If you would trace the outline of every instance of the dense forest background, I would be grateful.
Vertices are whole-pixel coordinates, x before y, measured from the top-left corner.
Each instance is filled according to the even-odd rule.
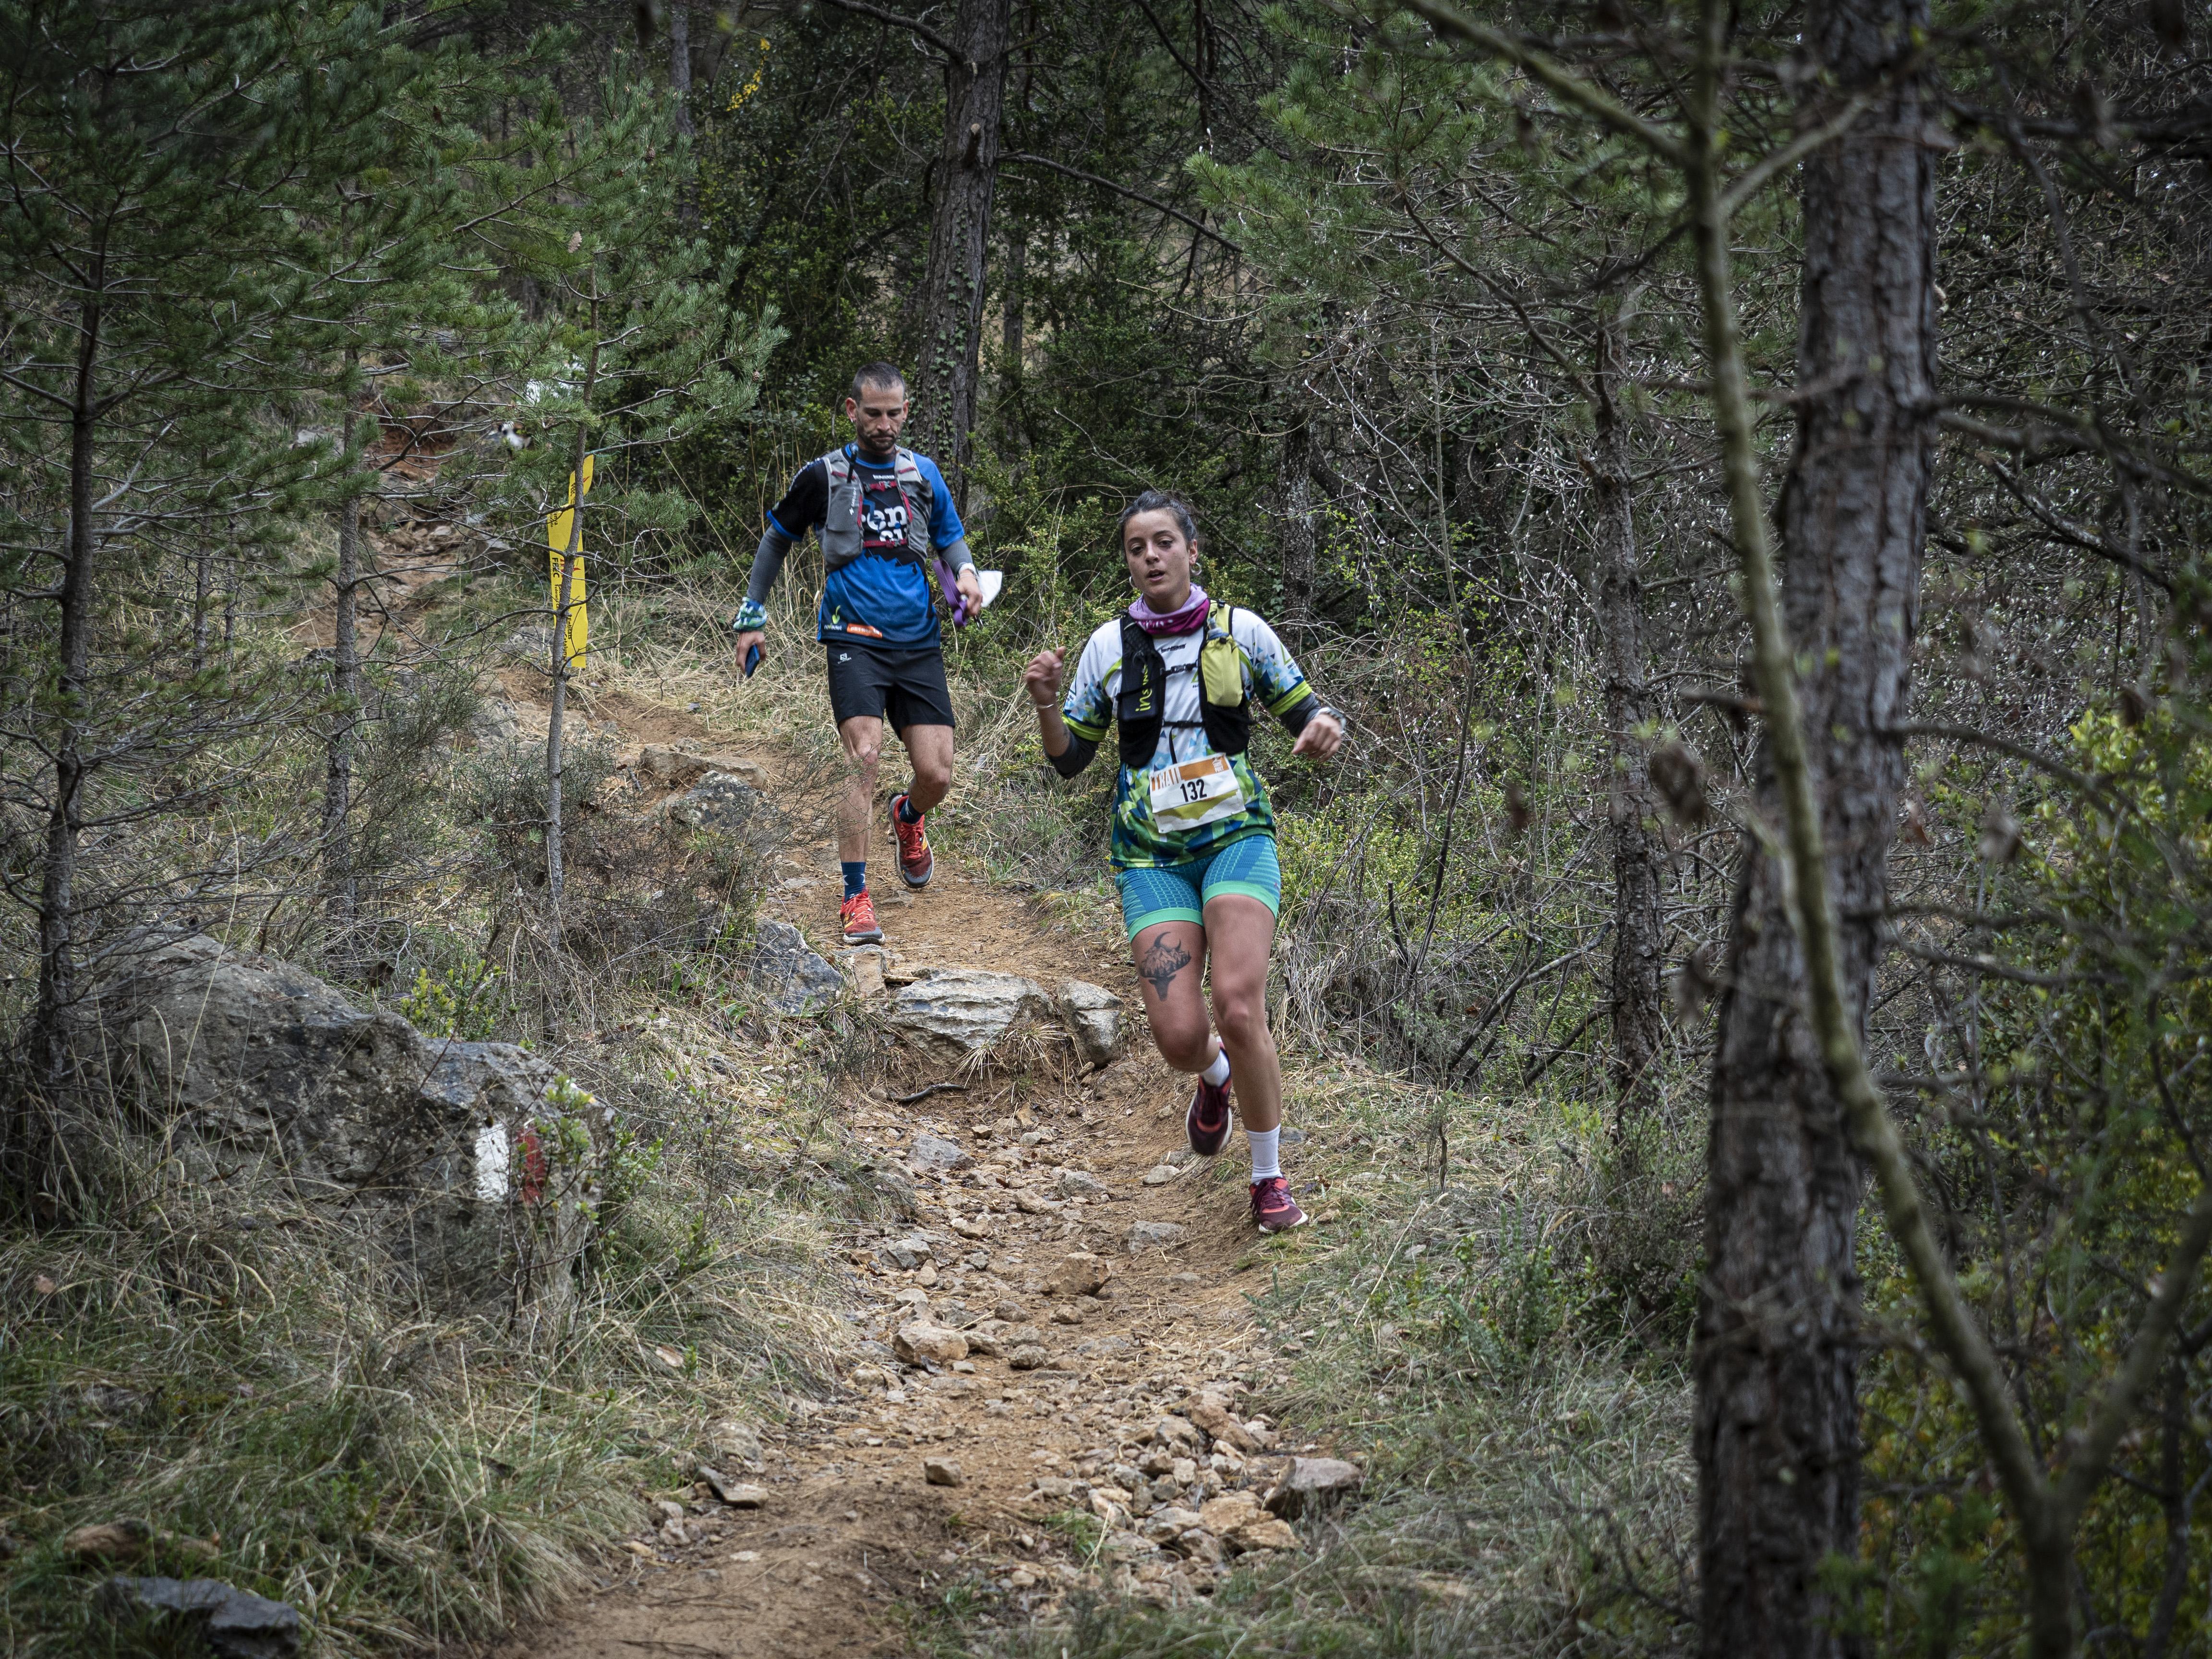
[[[595,1458],[662,1455],[621,1340],[582,1337],[525,1376],[450,1380],[404,1430],[339,1373],[292,1445],[210,1405],[247,1359],[179,1287],[226,1275],[143,1158],[81,1014],[162,929],[215,931],[417,1019],[560,1054],[656,996],[737,1025],[712,988],[758,873],[738,844],[653,874],[586,806],[610,766],[591,732],[495,763],[471,742],[489,674],[527,669],[565,695],[544,530],[584,453],[594,649],[830,762],[799,701],[818,555],[795,553],[750,705],[717,653],[769,502],[833,441],[852,369],[880,356],[909,366],[916,446],[939,457],[1005,600],[950,646],[966,732],[944,842],[1054,903],[1097,899],[1107,781],[1051,780],[1012,698],[1015,665],[1126,602],[1109,526],[1139,489],[1174,489],[1199,514],[1209,589],[1267,615],[1352,727],[1346,760],[1326,776],[1259,745],[1284,821],[1278,1020],[1309,1066],[1382,1079],[1418,1261],[1382,1229],[1274,1294],[1312,1342],[1296,1408],[1371,1424],[1396,1461],[1358,1547],[1398,1578],[1332,1569],[1196,1611],[1087,1610],[1081,1652],[1326,1652],[2212,1654],[2212,1340],[2207,709],[2212,599],[2203,560],[2212,120],[2207,18],[2175,0],[2024,8],[1888,0],[1668,7],[958,0],[953,4],[7,3],[0,270],[0,991],[9,1029],[4,1468],[29,1540],[203,1437],[203,1509],[354,1444],[363,1505],[267,1523],[270,1586],[319,1585],[331,1651],[479,1635],[557,1596],[612,1500],[575,1498]],[[783,1224],[806,1158],[763,1130],[734,1164],[619,1149],[629,1212],[599,1266],[599,1318],[727,1347],[732,1388],[802,1387],[819,1332],[676,1307],[709,1275],[795,1295],[820,1256]],[[489,1500],[418,1444],[444,1411],[607,1396],[502,1494],[496,1547],[461,1518]],[[130,1355],[207,1383],[129,1455],[56,1412],[53,1381]],[[27,1550],[0,1620],[30,1650],[84,1650],[60,1565]],[[302,1353],[344,1323],[401,1327],[291,1255]],[[1469,1170],[1506,1141],[1543,1149],[1550,1176],[1503,1209],[1462,1204]],[[675,1073],[647,1056],[592,1085],[651,1124],[682,1117]],[[58,1318],[43,1263],[61,1249],[107,1290]],[[451,558],[402,595],[377,550],[436,544]],[[763,1206],[709,1224],[693,1192],[737,1179]],[[413,1539],[372,1572],[347,1568],[374,1531]]]

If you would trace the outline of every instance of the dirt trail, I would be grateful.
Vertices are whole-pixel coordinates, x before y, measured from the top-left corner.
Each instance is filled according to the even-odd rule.
[[[975,1167],[921,1178],[915,1218],[852,1231],[849,1310],[863,1340],[833,1400],[763,1433],[760,1509],[732,1510],[699,1493],[672,1528],[643,1516],[629,1553],[562,1618],[501,1644],[498,1659],[900,1654],[913,1648],[902,1610],[981,1571],[999,1622],[1027,1619],[1084,1583],[1164,1601],[1211,1591],[1218,1569],[1142,1547],[1128,1531],[1095,1559],[1081,1559],[1045,1517],[1085,1504],[1081,1481],[1106,1482],[1110,1467],[1169,1462],[1153,1441],[1163,1413],[1203,1382],[1225,1395],[1264,1358],[1243,1291],[1259,1288],[1238,1136],[1218,1166],[1194,1164],[1152,1185],[1143,1178],[1185,1147],[1182,1117],[1190,1085],[1160,1064],[1136,1018],[1121,1057],[1079,1083],[1002,1075],[982,1082],[902,1051],[890,1082],[846,1103],[849,1130],[898,1157],[919,1133],[957,1141]],[[917,968],[980,968],[1025,974],[1053,989],[1071,977],[1104,984],[1139,1009],[1130,964],[1103,939],[1077,939],[940,852],[935,882],[918,895],[902,890],[886,835],[870,858],[895,980]],[[1044,1367],[1018,1372],[994,1356],[917,1370],[896,1364],[885,1346],[919,1296],[944,1323],[998,1316],[1038,1328],[1048,1358]],[[763,906],[825,947],[834,945],[840,884],[833,842],[787,845]],[[1279,1459],[1217,1448],[1214,1468],[1201,1440],[1179,1471],[1164,1468],[1158,1501],[1196,1509],[1210,1491],[1263,1488]],[[632,739],[744,752],[678,713],[594,699],[592,724],[614,720]],[[1048,1280],[1069,1253],[1087,1248],[1113,1265],[1098,1296],[1048,1294]],[[1188,1233],[1175,1247],[1133,1254],[1125,1241],[1138,1221],[1178,1223]],[[890,1249],[921,1237],[934,1266],[901,1272]],[[1061,1199],[1062,1170],[1097,1176],[1103,1194]],[[906,1106],[895,1100],[937,1079],[974,1085]],[[961,1485],[929,1485],[924,1458],[957,1461]]]

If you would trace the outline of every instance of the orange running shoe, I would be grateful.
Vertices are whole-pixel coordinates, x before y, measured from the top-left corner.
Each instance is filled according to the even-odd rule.
[[[923,821],[906,823],[901,813],[908,796],[902,792],[890,801],[890,823],[898,850],[897,860],[901,876],[909,889],[926,888],[933,876],[933,856],[925,834]]]
[[[865,890],[844,901],[840,912],[844,943],[848,945],[880,943],[884,939],[869,893]]]

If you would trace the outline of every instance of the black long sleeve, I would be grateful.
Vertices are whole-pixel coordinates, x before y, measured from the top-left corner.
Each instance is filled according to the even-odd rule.
[[[1317,696],[1309,692],[1307,696],[1279,716],[1281,723],[1293,738],[1301,734],[1304,727],[1323,706]]]
[[[1072,778],[1081,773],[1090,763],[1097,752],[1097,743],[1069,730],[1069,746],[1060,756],[1048,756],[1048,759],[1060,776],[1065,779]]]

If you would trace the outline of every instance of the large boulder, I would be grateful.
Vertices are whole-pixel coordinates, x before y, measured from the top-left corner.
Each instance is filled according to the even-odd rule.
[[[1023,1020],[1050,1020],[1056,1012],[1051,1000],[1035,981],[1015,975],[975,969],[953,969],[938,972],[898,989],[890,999],[890,1023],[920,1039],[923,1046],[956,1058],[990,1049]]]
[[[281,1191],[361,1239],[366,1259],[407,1278],[440,1306],[511,1306],[566,1294],[571,1263],[586,1242],[590,1097],[557,1083],[544,1060],[510,1044],[431,1039],[395,1012],[368,1012],[321,980],[284,961],[233,950],[206,936],[182,936],[146,949],[84,1006],[82,1041],[105,1060],[110,1080],[194,1179],[247,1196],[254,1187]]]

